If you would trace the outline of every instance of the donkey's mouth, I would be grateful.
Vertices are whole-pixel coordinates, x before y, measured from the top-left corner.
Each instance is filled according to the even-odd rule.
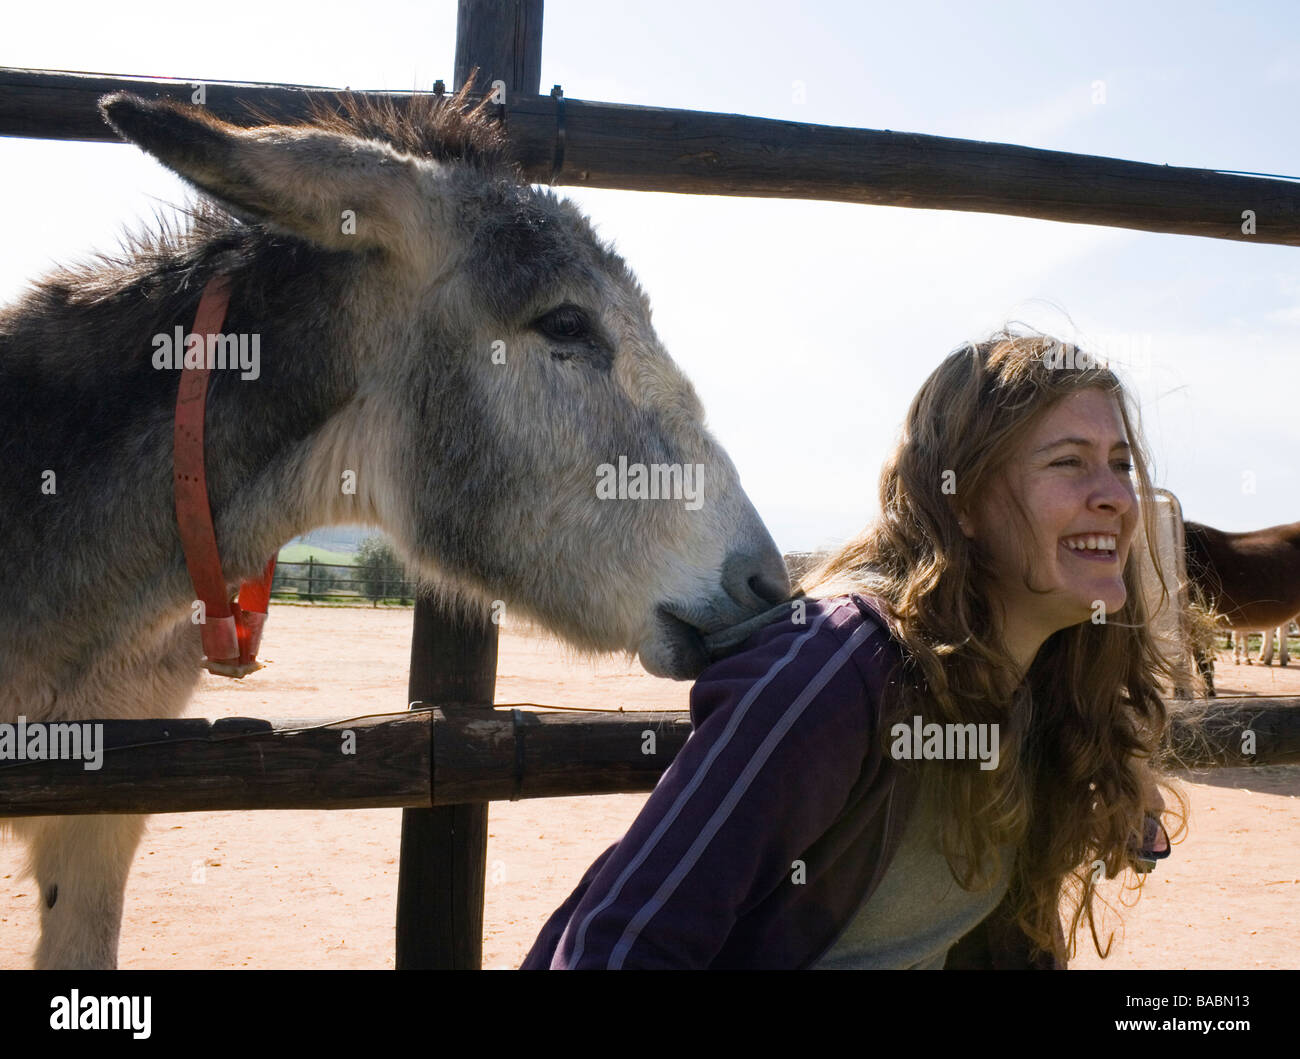
[[[666,605],[660,605],[656,610],[652,631],[638,650],[642,665],[650,674],[680,680],[694,679],[709,664],[710,658],[700,629],[671,611]]]

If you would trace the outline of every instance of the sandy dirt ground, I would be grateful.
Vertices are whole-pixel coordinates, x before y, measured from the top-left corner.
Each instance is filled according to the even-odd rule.
[[[120,949],[121,968],[392,968],[401,809],[190,813],[152,816],[129,880]],[[1110,958],[1099,960],[1084,929],[1073,968],[1300,968],[1300,765],[1182,774],[1192,808],[1189,833],[1150,876],[1136,907],[1114,880],[1100,885],[1122,917],[1102,924],[1117,931]],[[412,611],[276,606],[269,624],[263,654],[273,665],[240,683],[206,675],[188,713],[193,716],[342,717],[405,708]],[[496,802],[490,809],[483,967],[508,970],[519,965],[551,911],[564,900],[597,854],[621,837],[646,799],[644,794]],[[550,638],[507,627],[502,630],[496,701],[585,706],[686,709],[690,685],[649,677],[633,662],[579,660]],[[0,845],[0,969],[26,967],[35,938],[37,897],[32,880],[21,875],[23,849],[11,840]],[[1300,667],[1236,667],[1220,652],[1220,694],[1300,695]]]

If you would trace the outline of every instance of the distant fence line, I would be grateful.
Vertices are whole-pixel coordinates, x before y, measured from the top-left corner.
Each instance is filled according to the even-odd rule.
[[[358,564],[323,563],[310,556],[306,561],[292,562],[277,560],[272,587],[272,598],[317,602],[370,600],[375,607],[382,600],[399,600],[402,604],[413,603],[416,597],[417,581],[403,577],[403,571],[397,567],[370,567]]]

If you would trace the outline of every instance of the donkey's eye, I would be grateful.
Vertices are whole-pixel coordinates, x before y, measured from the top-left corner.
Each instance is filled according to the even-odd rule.
[[[533,326],[546,337],[556,341],[574,341],[589,337],[591,333],[591,323],[585,311],[578,306],[566,304],[549,311],[534,321]]]

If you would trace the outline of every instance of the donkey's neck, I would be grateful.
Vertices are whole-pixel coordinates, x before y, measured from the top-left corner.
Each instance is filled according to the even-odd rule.
[[[217,270],[232,275],[232,295],[222,334],[257,338],[257,375],[237,368],[210,372],[205,445],[209,497],[225,576],[231,584],[255,574],[286,540],[315,526],[340,521],[377,522],[383,488],[379,454],[366,444],[367,416],[373,404],[357,391],[358,361],[389,339],[375,319],[393,319],[361,301],[372,286],[361,281],[364,263],[351,255],[325,252],[246,229],[225,241],[170,255],[156,254],[149,267],[120,263],[115,270],[58,273],[0,316],[0,478],[0,493],[10,500],[0,512],[0,573],[9,607],[0,607],[0,635],[26,619],[33,634],[53,623],[77,625],[107,637],[104,608],[111,599],[124,635],[132,624],[186,611],[193,596],[176,528],[172,487],[172,434],[178,370],[159,365],[159,337],[191,330],[202,287]]]
[[[384,459],[375,442],[371,418],[378,406],[361,388],[362,366],[394,338],[385,329],[401,327],[389,307],[369,304],[367,297],[382,298],[354,256],[316,252],[312,268],[295,274],[280,269],[274,253],[254,260],[235,285],[223,333],[258,342],[260,359],[255,380],[241,367],[211,378],[206,447],[210,499],[225,571],[231,580],[253,576],[283,543],[318,526],[345,522],[380,524]]]

